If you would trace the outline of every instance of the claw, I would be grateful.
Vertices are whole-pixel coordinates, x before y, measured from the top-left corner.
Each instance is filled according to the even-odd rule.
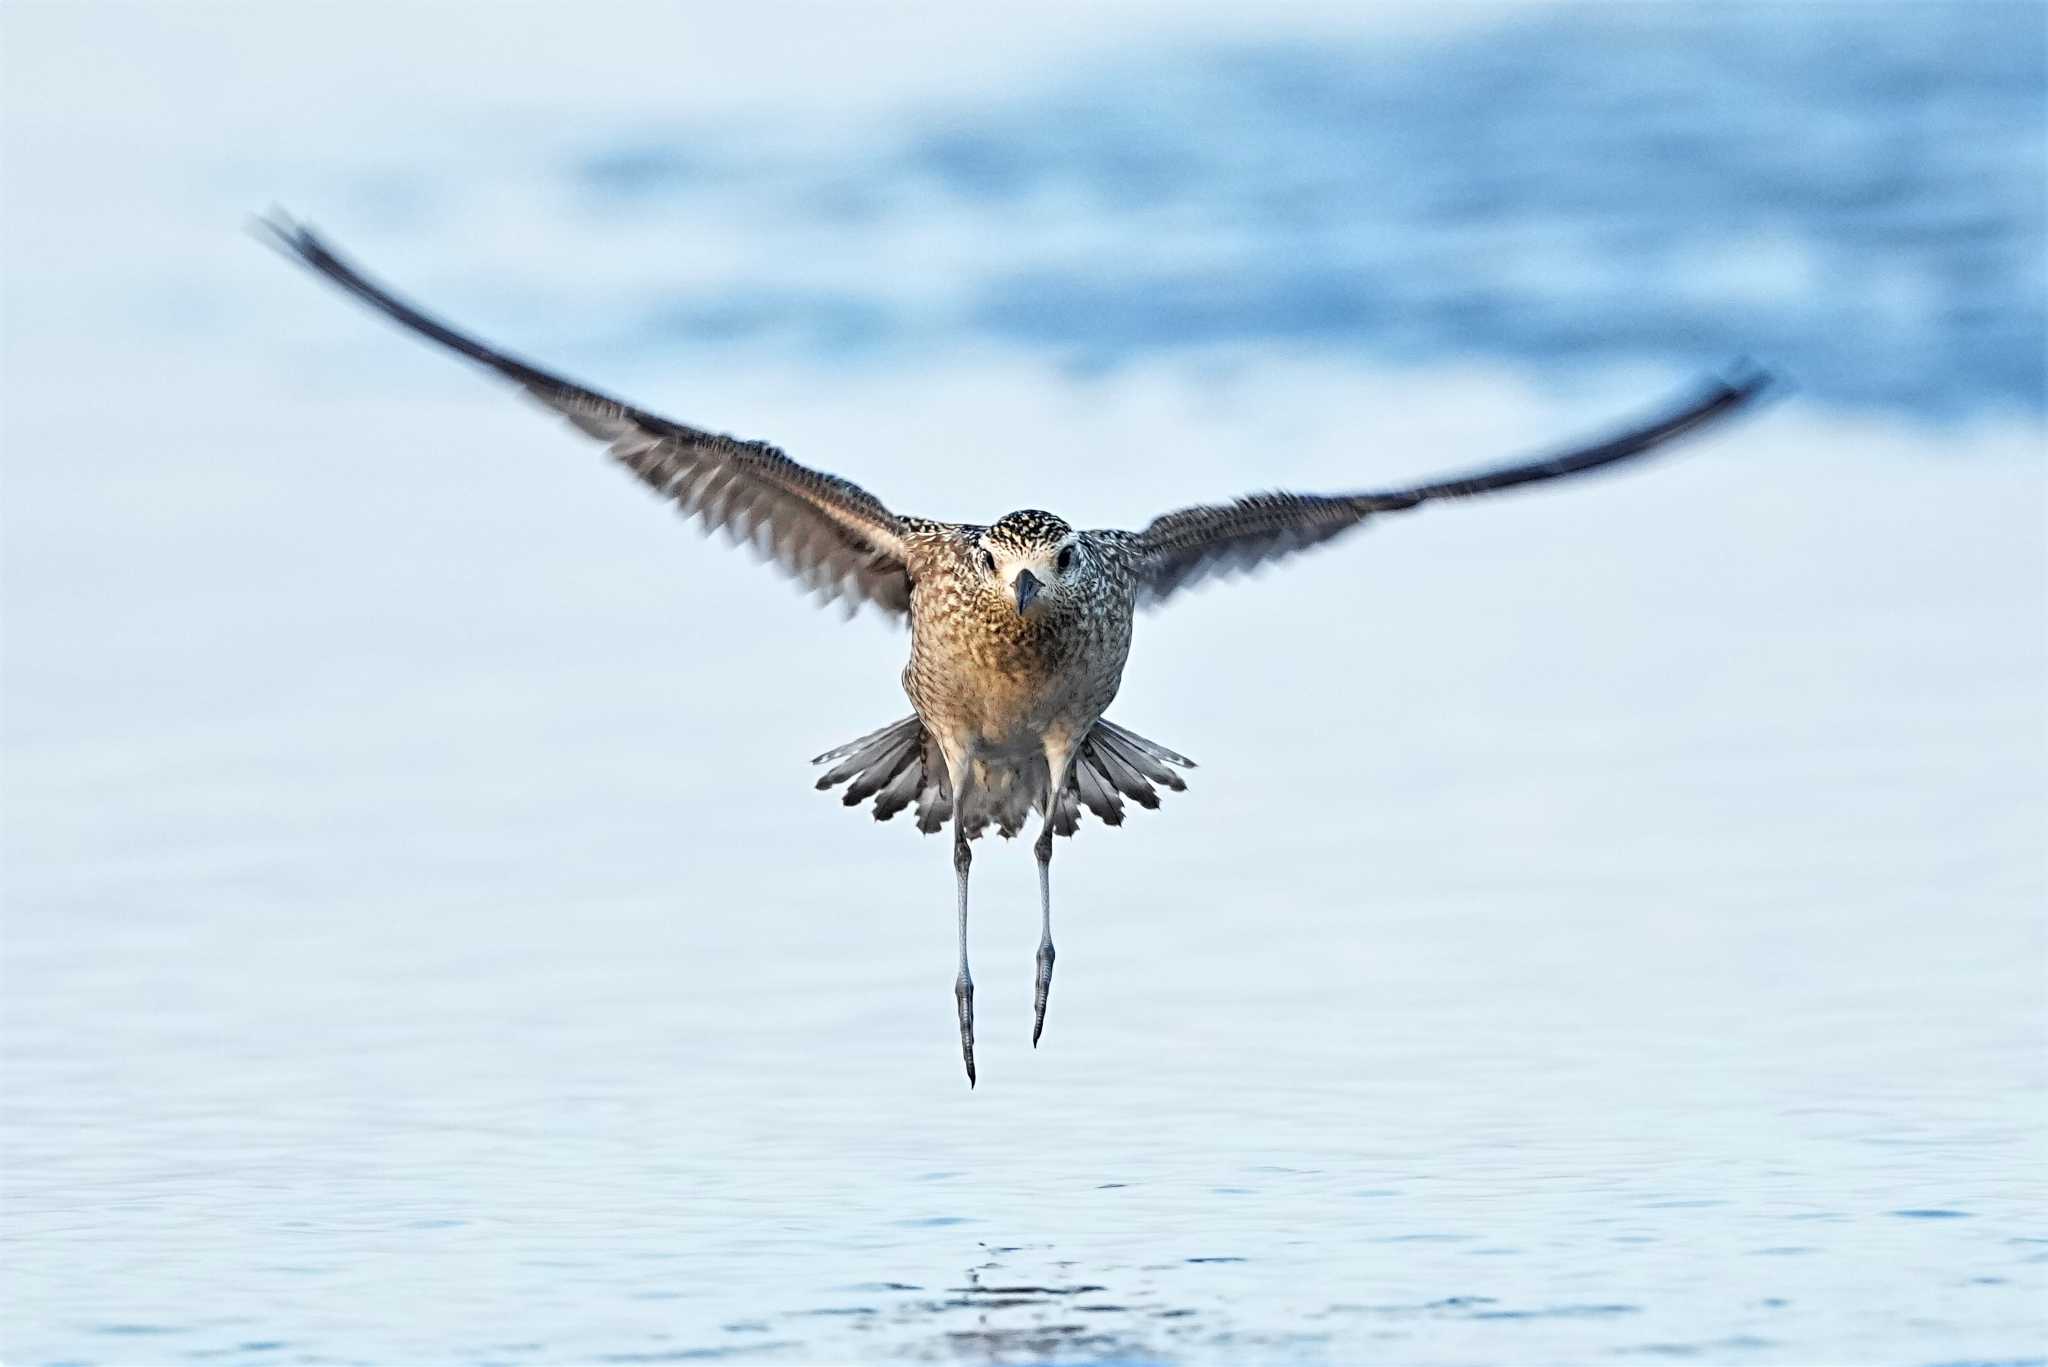
[[[963,975],[956,980],[955,992],[960,1028],[961,1045],[964,1065],[971,1089],[976,1085],[976,1072],[973,1053],[973,985],[971,979]]]
[[[1041,943],[1037,957],[1037,973],[1034,1000],[1034,1026],[1032,1034],[1032,1044],[1036,1049],[1042,1032],[1055,956],[1054,946],[1048,940]]]

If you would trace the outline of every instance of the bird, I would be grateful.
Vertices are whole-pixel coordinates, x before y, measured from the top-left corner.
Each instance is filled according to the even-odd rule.
[[[399,325],[502,377],[609,449],[610,457],[685,515],[752,547],[823,601],[876,610],[909,628],[909,659],[900,677],[912,714],[817,756],[818,786],[885,821],[908,809],[926,835],[951,827],[959,956],[953,996],[967,1085],[976,1085],[973,979],[968,964],[968,907],[972,843],[991,829],[1014,837],[1035,812],[1041,934],[1035,961],[1032,1047],[1042,1036],[1056,957],[1051,926],[1050,865],[1056,836],[1074,836],[1085,811],[1111,827],[1122,824],[1126,799],[1147,810],[1160,806],[1160,790],[1183,792],[1193,760],[1108,719],[1130,651],[1134,617],[1204,582],[1246,572],[1341,538],[1380,516],[1603,470],[1644,456],[1747,407],[1773,384],[1773,376],[1748,360],[1735,362],[1656,414],[1608,436],[1541,456],[1383,490],[1323,495],[1272,491],[1165,512],[1137,530],[1079,528],[1046,510],[1015,510],[984,524],[904,515],[850,480],[800,464],[775,446],[685,425],[567,379],[455,329],[371,279],[307,226],[277,210],[252,224],[275,248]]]

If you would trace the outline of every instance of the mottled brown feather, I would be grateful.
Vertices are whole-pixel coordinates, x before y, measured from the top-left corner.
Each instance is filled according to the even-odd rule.
[[[871,604],[898,618],[908,613],[910,590],[899,519],[874,496],[850,481],[798,464],[772,445],[700,430],[637,408],[486,345],[418,309],[361,273],[307,228],[280,216],[257,221],[281,250],[408,329],[510,379],[583,432],[607,443],[614,458],[687,515],[699,516],[707,531],[725,531],[735,543],[746,543],[825,599]]]
[[[1213,577],[1248,571],[1336,538],[1376,514],[1412,509],[1430,501],[1469,497],[1592,471],[1643,455],[1750,402],[1771,385],[1764,372],[1744,366],[1662,416],[1630,427],[1607,439],[1548,456],[1387,491],[1324,496],[1277,492],[1253,494],[1227,504],[1194,506],[1163,515],[1131,538],[1142,606],[1156,606],[1181,589]]]

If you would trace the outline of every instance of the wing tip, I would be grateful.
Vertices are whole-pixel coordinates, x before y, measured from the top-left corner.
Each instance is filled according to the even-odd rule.
[[[248,232],[259,241],[303,263],[314,265],[326,249],[312,229],[278,205],[273,204],[267,211],[249,215],[245,225]]]
[[[363,277],[359,271],[341,258],[311,226],[276,204],[264,212],[250,215],[245,226],[253,238],[287,258],[327,278],[347,291],[375,305],[382,311],[417,329],[420,323],[406,316],[409,310]]]
[[[1783,398],[1795,388],[1782,372],[1775,371],[1747,354],[1739,354],[1722,367],[1716,379],[1719,386],[1729,397],[1732,404],[1743,405],[1765,398]]]

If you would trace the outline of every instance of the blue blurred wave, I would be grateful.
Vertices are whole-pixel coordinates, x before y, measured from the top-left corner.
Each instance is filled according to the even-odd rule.
[[[1813,398],[1948,417],[1985,409],[2048,410],[2044,11],[2029,4],[1718,8],[1636,7],[1543,13],[1463,36],[1333,48],[1306,43],[1130,54],[968,107],[922,110],[893,123],[761,145],[723,129],[642,130],[595,138],[557,168],[567,202],[590,220],[675,222],[679,239],[707,215],[741,219],[765,244],[736,275],[686,284],[650,281],[627,332],[632,345],[794,345],[831,362],[902,348],[994,343],[1096,370],[1191,347],[1283,345],[1410,365],[1473,357],[1556,371],[1634,360],[1707,367],[1744,352],[1786,369]],[[937,232],[967,246],[904,262],[904,243]],[[842,268],[825,274],[803,244],[823,241]]]

